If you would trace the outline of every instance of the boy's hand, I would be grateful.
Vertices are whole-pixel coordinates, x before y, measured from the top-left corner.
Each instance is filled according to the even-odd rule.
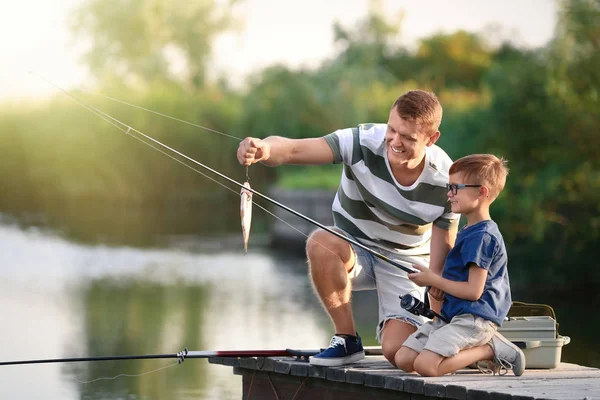
[[[439,301],[442,301],[444,298],[445,293],[441,290],[436,287],[432,286],[429,290],[428,292],[432,299]]]
[[[417,270],[420,272],[413,273],[409,273],[408,276],[409,279],[419,286],[434,286],[433,283],[437,275],[432,272],[429,268],[418,265],[413,265],[412,268]]]

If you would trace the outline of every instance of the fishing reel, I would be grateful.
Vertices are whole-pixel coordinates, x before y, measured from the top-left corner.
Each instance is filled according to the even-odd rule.
[[[400,302],[401,307],[409,312],[414,315],[419,316],[423,316],[430,319],[437,317],[444,322],[449,323],[447,319],[434,311],[425,305],[425,303],[410,294],[407,294],[399,296]]]

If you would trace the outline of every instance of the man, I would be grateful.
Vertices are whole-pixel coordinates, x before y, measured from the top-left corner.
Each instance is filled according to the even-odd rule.
[[[459,216],[451,212],[447,197],[448,170],[452,162],[445,152],[435,145],[440,136],[439,127],[442,116],[442,107],[434,94],[414,89],[399,97],[392,106],[387,124],[367,124],[354,128],[340,130],[320,138],[294,139],[272,136],[265,139],[247,138],[240,143],[237,154],[239,163],[247,166],[257,162],[270,166],[285,164],[310,164],[343,163],[344,167],[339,188],[332,207],[335,229],[366,246],[409,267],[414,264],[428,266],[434,273],[441,274],[446,256],[454,243]],[[364,357],[362,342],[355,328],[350,301],[352,290],[377,289],[379,302],[379,322],[376,333],[384,355],[395,366],[394,356],[404,342],[424,321],[401,308],[398,296],[410,292],[423,300],[424,290],[409,280],[406,273],[360,248],[320,228],[311,234],[307,242],[307,254],[313,286],[336,329],[328,349],[309,359],[312,365],[338,366],[358,361]],[[432,298],[432,307],[439,312],[441,304]],[[430,293],[433,297],[442,293],[433,287]]]

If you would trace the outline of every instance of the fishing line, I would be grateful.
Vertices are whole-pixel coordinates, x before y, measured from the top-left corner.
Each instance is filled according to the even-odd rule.
[[[178,118],[153,110],[109,96],[98,93],[82,90],[81,91],[96,96],[108,99],[115,102],[139,109],[167,118],[209,131],[215,133],[240,141],[243,140],[242,139],[232,135],[197,124]],[[165,152],[161,149],[133,135],[129,135],[145,144],[198,173],[210,180],[220,185],[233,193],[238,194],[237,192],[197,169]],[[255,205],[270,215],[307,238],[309,237],[308,235],[260,205],[253,200],[252,200]],[[314,242],[318,244],[333,254],[338,255],[331,250],[317,241]],[[247,165],[246,170],[246,181],[250,181],[249,172],[249,168]],[[89,110],[106,121],[108,120],[102,117],[99,113]],[[129,126],[126,132],[128,135],[131,129]]]
[[[147,145],[232,192],[239,194],[229,187],[161,149],[153,144],[161,146],[177,155],[202,167],[234,184],[243,188],[243,184],[238,182],[158,141],[138,130],[126,124],[93,106],[89,105],[67,91],[34,72],[29,71],[70,97],[83,107],[123,132]],[[377,257],[407,272],[418,272],[404,266],[389,258],[339,233],[256,191],[252,189],[246,189],[260,197],[313,224],[358,247],[362,248]],[[178,365],[181,361],[150,371],[138,374],[119,374],[113,377],[102,377],[87,381],[82,381],[75,378],[70,378],[82,384],[87,384],[102,380],[112,380],[122,377],[138,377],[150,374]],[[175,120],[238,140],[239,138],[202,126],[135,105],[110,98],[112,100],[135,107]],[[34,360],[19,362],[2,362],[1,365],[67,361],[84,361],[84,359],[58,359],[54,360]],[[308,238],[304,233],[258,204],[258,207]],[[128,358],[171,358],[173,355],[155,355],[153,356],[128,356]],[[319,242],[313,241],[336,256],[337,254]],[[295,399],[306,380],[299,387],[294,396]],[[276,397],[277,393],[272,382],[270,382]],[[132,131],[141,136],[133,135]],[[179,358],[179,353],[175,355]]]
[[[181,119],[172,116],[156,111],[121,100],[105,95],[84,90],[80,90],[80,91],[96,96],[105,98],[116,102],[122,104],[135,108],[143,110],[157,115],[190,125],[196,127],[234,139],[238,141],[242,141],[243,139],[237,137],[220,131],[197,124]]]
[[[196,127],[234,139],[240,142],[242,139],[232,135],[210,128],[181,119],[122,100],[102,94],[84,90],[79,90],[85,93],[100,97],[122,104],[151,113]],[[239,193],[207,175],[165,152],[159,148],[133,135],[130,135],[165,155],[218,184],[234,193],[238,194]],[[258,204],[253,200],[251,200],[254,204],[273,217],[299,233],[303,236],[308,239],[309,236],[294,226]],[[310,239],[335,256],[340,256],[334,252],[326,246],[314,239]],[[246,181],[250,182],[249,167],[246,165]],[[365,270],[365,274],[370,278],[374,279],[376,278]],[[127,133],[132,129],[128,127]],[[95,111],[94,114],[98,115]]]
[[[231,138],[241,142],[242,139],[232,135],[178,118],[153,110],[109,96],[88,91],[80,90],[83,92],[110,100],[115,102],[146,111],[151,113],[196,127]],[[192,167],[188,164],[180,160],[165,152],[161,149],[145,141],[140,138],[129,133],[132,128],[128,126],[125,133],[133,137],[163,154],[189,168],[230,191],[237,194],[237,192],[211,177]],[[308,239],[309,236],[294,226],[266,209],[254,201],[250,201],[265,212],[299,233]],[[327,247],[316,240],[312,239],[317,244],[337,257],[339,255]],[[106,121],[111,122],[98,113],[106,115],[112,119],[109,115],[95,108],[99,113],[91,110],[94,114],[99,116]],[[246,166],[246,181],[250,182],[249,170],[249,166]],[[374,280],[376,278],[364,270],[365,274]],[[414,288],[411,292],[416,291]],[[126,125],[119,121],[117,122]]]
[[[158,151],[168,157],[194,171],[219,185],[233,193],[239,196],[239,192],[227,186],[208,175],[188,164],[157,147],[150,143],[146,142],[140,138],[131,134],[130,136],[136,139]],[[280,217],[270,211],[253,200],[252,199],[252,203],[269,215],[278,220],[299,233],[308,239],[309,235],[306,234],[299,229],[294,226]],[[333,254],[337,256],[337,254],[324,245],[317,241],[313,239],[312,240],[326,250]],[[375,278],[368,274],[371,278]],[[95,114],[101,117],[101,115]],[[249,179],[248,175],[246,179]],[[128,130],[126,133],[130,131]],[[248,174],[248,170],[246,173]]]
[[[38,74],[32,71],[29,71],[41,79],[63,92],[89,111],[97,115],[99,113],[110,119],[111,121],[102,118],[128,135],[130,131],[134,131],[146,139],[169,150],[177,155],[202,167],[234,184],[251,192],[262,198],[311,223],[353,245],[359,247],[375,256],[408,273],[413,273],[418,271],[408,267],[372,249],[365,245],[347,237],[343,234],[322,224],[255,190],[250,188],[246,188],[243,184],[203,164],[168,146],[98,109],[85,103],[69,92]],[[112,122],[113,121],[127,128],[126,132],[118,125]]]
[[[101,97],[135,108],[139,109],[167,118],[209,131],[215,133],[240,141],[242,140],[241,138],[197,124],[181,119],[153,110],[131,103],[98,93],[82,90],[80,91],[96,96]],[[238,194],[237,192],[211,177],[186,163],[183,162],[150,143],[144,141],[140,138],[133,135],[129,135],[151,147],[174,160],[198,173],[210,180],[220,185],[233,193]],[[309,236],[291,224],[276,215],[252,200],[253,204],[261,209],[271,216],[282,222],[308,239]],[[324,245],[313,239],[310,239],[331,253],[337,256],[337,254]],[[246,181],[250,181],[249,172],[249,167],[246,165]],[[100,114],[94,112],[94,114],[99,116],[106,121]],[[126,134],[129,134],[131,129],[129,126]],[[368,274],[370,278],[375,278],[369,274]]]
[[[131,131],[138,133],[143,137],[150,140],[195,163],[240,186],[244,186],[243,185],[173,149],[161,143],[130,126],[104,112],[82,101],[67,91],[36,73],[32,71],[29,72],[34,74],[46,82],[64,93],[73,99],[80,105],[92,113],[115,127],[129,136],[158,151],[168,157],[194,171],[239,196],[238,192],[192,166],[168,153],[159,147],[142,139],[141,137],[131,134]],[[253,203],[268,214],[282,222],[307,238],[310,237],[297,228],[260,205],[253,200]],[[337,256],[337,254],[324,245],[313,239],[313,241],[331,253]],[[248,189],[252,192],[270,201],[270,199],[252,189]],[[188,123],[211,131],[217,133],[223,133],[218,131],[203,127],[195,124]],[[161,113],[155,112],[155,113],[178,120],[178,119]],[[295,215],[304,216],[290,209]],[[271,199],[271,203],[279,204]],[[181,119],[181,122],[188,122]],[[132,105],[139,108],[143,108],[138,106]],[[248,174],[248,168],[245,173]],[[225,134],[226,136],[235,137]]]
[[[235,190],[227,186],[192,166],[180,160],[168,153],[150,143],[145,142],[140,138],[131,134],[130,136],[151,147],[168,157],[194,171],[205,177],[233,193],[239,196],[239,193]],[[278,220],[308,239],[309,236],[291,224],[259,204],[255,201],[251,199],[252,203],[269,215]],[[310,239],[327,251],[336,256],[338,256],[338,254],[319,242],[313,239]],[[376,279],[375,278],[365,271],[366,274],[371,278]]]
[[[123,373],[110,377],[101,377],[90,380],[80,380],[74,377],[69,377],[68,379],[75,381],[81,384],[90,384],[98,381],[107,380],[114,380],[122,377],[131,378],[135,378],[140,377],[158,372],[181,364],[181,362],[171,364],[149,371],[137,374],[129,374]],[[310,377],[306,377],[301,383],[297,389],[292,399],[292,400],[296,399],[300,391],[306,382]],[[250,398],[256,370],[253,371],[248,391],[247,398],[248,400]],[[267,375],[276,399],[279,399],[276,389],[267,371]]]
[[[145,372],[138,374],[126,374],[122,373],[112,377],[101,377],[87,381],[82,381],[74,377],[68,378],[83,384],[87,384],[102,380],[112,380],[116,379],[120,377],[139,377],[157,372],[180,364],[179,362],[164,366],[159,368],[151,371]]]
[[[227,186],[208,175],[188,164],[166,152],[151,143],[149,143],[136,136],[129,134],[130,128],[125,133],[137,140],[138,140],[168,157],[192,170],[239,196],[239,192]],[[278,220],[308,239],[309,239],[309,236],[291,224],[259,204],[255,201],[251,200],[254,205],[255,205],[269,215]],[[324,249],[339,258],[339,255],[318,241],[313,239],[310,240],[313,241]],[[376,278],[365,270],[365,274],[374,280]],[[249,176],[248,167],[246,167],[246,178],[249,182]],[[105,120],[101,115],[94,112],[96,115]]]

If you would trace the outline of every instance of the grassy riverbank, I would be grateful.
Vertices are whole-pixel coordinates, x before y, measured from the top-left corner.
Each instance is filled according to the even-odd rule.
[[[278,173],[278,178],[276,184],[278,188],[291,190],[312,189],[336,190],[340,181],[340,175],[342,171],[341,165],[325,165],[321,166],[284,166],[279,168]]]

